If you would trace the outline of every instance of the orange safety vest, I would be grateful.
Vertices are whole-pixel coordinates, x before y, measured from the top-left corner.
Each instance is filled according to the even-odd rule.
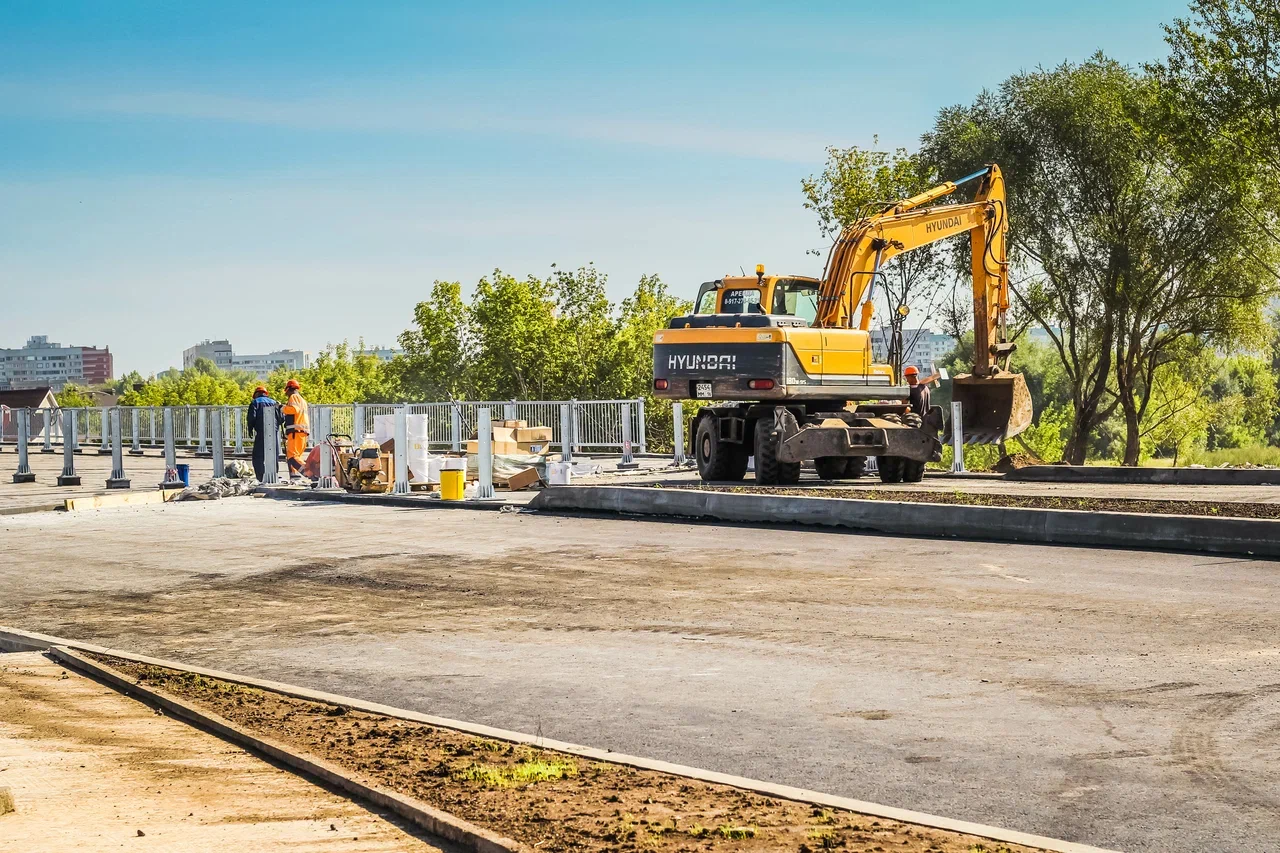
[[[282,409],[286,434],[296,433],[309,434],[308,404],[297,392],[290,395]]]

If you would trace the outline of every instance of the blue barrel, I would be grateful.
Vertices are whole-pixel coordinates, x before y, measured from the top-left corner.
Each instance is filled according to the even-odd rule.
[[[180,463],[176,465],[177,475],[185,487],[190,485],[189,479],[190,465]]]

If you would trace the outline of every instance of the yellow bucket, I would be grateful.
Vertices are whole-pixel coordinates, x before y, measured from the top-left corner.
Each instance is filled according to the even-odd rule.
[[[441,496],[442,500],[464,500],[465,471],[459,470],[446,470],[440,472],[441,483],[440,484]]]

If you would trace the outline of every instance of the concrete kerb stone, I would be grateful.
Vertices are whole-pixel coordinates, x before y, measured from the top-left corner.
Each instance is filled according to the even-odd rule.
[[[104,682],[126,695],[141,698],[174,716],[212,732],[220,737],[275,760],[296,771],[388,810],[433,834],[477,853],[527,853],[530,848],[417,800],[378,785],[359,780],[344,768],[315,756],[299,752],[274,740],[253,734],[225,718],[131,681],[125,676],[110,667],[84,657],[67,647],[55,646],[47,651],[56,660]]]
[[[205,676],[298,698],[463,732],[477,736],[519,743],[580,756],[592,760],[624,765],[741,789],[767,796],[863,814],[941,830],[967,834],[990,840],[1039,848],[1057,853],[1118,853],[1113,850],[899,808],[630,755],[421,713],[283,683],[173,662],[86,643],[0,626],[0,651],[43,651],[61,647],[67,651],[86,651]],[[127,684],[125,690],[138,691],[138,685]]]
[[[497,500],[471,501],[446,501],[425,496],[385,494],[358,494],[341,491],[285,489],[261,486],[253,492],[277,500],[308,502],[334,502],[368,506],[379,506],[420,509],[464,509],[490,511],[502,511],[505,507],[524,508],[522,503]]]
[[[1016,469],[1002,476],[1011,481],[1078,483],[1199,485],[1243,486],[1248,485],[1280,485],[1280,469],[1160,468],[1135,468],[1112,466],[1039,465]]]
[[[529,503],[529,509],[546,512],[593,512],[706,519],[736,523],[820,525],[873,533],[1064,545],[1078,545],[1233,554],[1280,559],[1280,521],[1237,518],[960,505],[690,490],[637,486],[573,486],[543,490]]]

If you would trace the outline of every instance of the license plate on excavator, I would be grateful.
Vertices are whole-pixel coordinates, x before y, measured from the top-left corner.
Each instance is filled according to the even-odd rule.
[[[709,382],[701,383],[696,383],[695,390],[695,395],[697,399],[712,399],[713,390],[712,389],[712,383]]]

